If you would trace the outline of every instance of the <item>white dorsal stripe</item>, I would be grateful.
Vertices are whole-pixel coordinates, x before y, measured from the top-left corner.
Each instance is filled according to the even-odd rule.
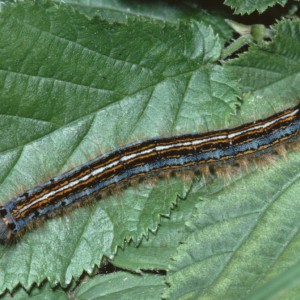
[[[18,213],[21,213],[29,208],[33,205],[50,197],[60,192],[73,187],[77,185],[78,183],[83,182],[113,167],[114,167],[123,162],[127,163],[126,162],[134,158],[148,154],[154,151],[160,151],[178,147],[187,146],[198,145],[206,142],[227,139],[232,139],[232,138],[253,130],[257,130],[262,128],[266,128],[277,122],[281,120],[292,116],[298,113],[299,109],[295,109],[295,110],[289,113],[278,118],[265,123],[242,130],[241,131],[229,134],[210,137],[196,140],[188,142],[182,142],[169,145],[160,146],[156,146],[151,148],[134,154],[126,155],[115,161],[97,169],[82,177],[78,179],[74,180],[54,191],[51,191],[33,201],[18,211]]]

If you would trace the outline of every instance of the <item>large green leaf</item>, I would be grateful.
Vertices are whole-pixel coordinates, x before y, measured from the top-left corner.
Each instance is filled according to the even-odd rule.
[[[108,22],[99,18],[89,19],[63,4],[55,5],[49,2],[32,1],[4,4],[0,18],[0,124],[1,135],[0,144],[0,198],[4,202],[14,195],[101,153],[125,143],[157,135],[209,129],[225,126],[235,110],[237,90],[235,81],[231,80],[226,68],[216,65],[222,49],[221,43],[211,28],[197,22],[174,25],[143,18],[129,18],[126,23]],[[11,290],[19,283],[27,289],[34,283],[40,283],[46,279],[52,284],[60,283],[64,286],[80,276],[84,270],[91,274],[95,266],[100,264],[102,256],[113,257],[118,246],[122,246],[125,240],[139,241],[149,230],[156,231],[161,213],[167,216],[178,195],[185,196],[190,184],[172,178],[154,185],[148,184],[128,189],[122,193],[48,221],[43,225],[28,233],[15,244],[0,247],[0,291]]]
[[[287,159],[280,159],[272,166],[248,170],[225,184],[217,181],[187,195],[184,203],[178,203],[178,211],[173,212],[170,220],[164,219],[157,234],[137,247],[132,244],[117,255],[113,261],[118,266],[136,271],[146,268],[154,268],[168,270],[170,264],[171,271],[168,280],[170,287],[165,293],[166,297],[172,299],[194,299],[199,297],[206,299],[234,299],[248,296],[252,299],[264,299],[284,295],[285,299],[294,298],[299,292],[297,285],[298,266],[290,270],[290,266],[299,261],[298,255],[299,249],[299,166],[300,161],[298,153],[291,153]],[[273,101],[257,97],[252,100],[250,96],[242,107],[241,115],[236,121],[242,123],[271,113],[284,107],[293,103],[287,104],[284,98]],[[275,39],[280,40],[284,38],[289,41],[298,31],[283,32],[279,30]],[[298,85],[292,81],[288,87],[295,91],[291,98],[297,94]],[[273,93],[279,93],[281,88],[274,84]],[[191,215],[197,202],[197,212],[191,220]],[[235,73],[243,76],[243,70],[241,66]],[[289,22],[289,27],[297,26],[298,22]],[[238,65],[238,59],[233,62]],[[154,253],[160,253],[159,258]]]
[[[300,240],[299,232],[300,204],[299,200],[300,186],[300,157],[298,153],[291,153],[286,160],[282,158],[275,165],[243,173],[234,178],[226,185],[218,184],[210,185],[195,192],[201,200],[197,205],[193,218],[187,221],[187,225],[190,229],[190,233],[182,245],[178,247],[178,251],[171,264],[168,279],[170,288],[165,294],[172,299],[195,299],[199,297],[206,299],[241,299],[255,291],[260,286],[299,260]],[[290,295],[287,290],[286,295]]]
[[[81,163],[103,152],[132,141],[159,135],[181,132],[202,131],[236,125],[270,114],[293,103],[284,103],[286,98],[295,99],[299,95],[297,69],[299,26],[297,21],[283,21],[273,28],[278,33],[271,42],[251,48],[249,52],[224,67],[218,64],[223,45],[215,33],[216,27],[210,22],[190,22],[186,23],[162,22],[154,14],[149,18],[126,17],[120,22],[114,22],[111,14],[102,9],[100,18],[89,19],[63,4],[56,5],[46,2],[34,2],[3,5],[0,20],[0,198],[4,202],[17,193]],[[288,158],[264,169],[251,168],[226,182],[214,178],[205,185],[196,180],[192,186],[180,179],[161,180],[157,183],[141,185],[51,220],[27,234],[15,244],[0,247],[0,277],[1,291],[14,289],[14,295],[20,299],[29,296],[36,300],[44,297],[89,299],[102,293],[102,297],[141,298],[141,292],[146,292],[145,297],[158,299],[162,291],[164,276],[154,275],[156,270],[169,271],[165,296],[172,298],[238,298],[261,295],[260,288],[273,286],[267,282],[298,261],[298,176],[299,155],[291,153]],[[64,286],[84,272],[92,273],[95,265],[99,265],[104,254],[114,264],[142,275],[134,275],[126,271],[108,275],[95,276],[86,283],[74,282],[71,289],[51,289],[48,284],[27,293],[16,285],[28,288],[47,279],[53,286],[60,283]],[[245,98],[237,118],[231,119],[235,112],[237,88],[231,74],[235,79],[239,79],[245,91],[253,91],[257,99]],[[298,288],[286,290],[283,283],[282,288],[287,298],[297,295]],[[113,259],[117,248],[124,245],[124,241],[131,243]],[[270,70],[278,68],[282,76],[276,77]],[[151,274],[145,275],[142,270],[154,270]],[[272,84],[263,86],[263,79]],[[178,195],[185,200],[176,201]]]

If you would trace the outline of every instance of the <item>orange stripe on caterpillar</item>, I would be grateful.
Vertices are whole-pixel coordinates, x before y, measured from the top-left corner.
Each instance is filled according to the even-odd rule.
[[[112,187],[134,179],[156,174],[163,171],[185,170],[200,166],[206,166],[217,165],[259,155],[266,152],[271,151],[283,143],[294,141],[300,134],[300,105],[269,117],[231,129],[215,131],[203,134],[188,134],[154,138],[134,143],[115,149],[50,180],[27,191],[8,201],[5,205],[0,207],[0,240],[5,241],[17,234],[30,224],[73,204],[79,203]]]

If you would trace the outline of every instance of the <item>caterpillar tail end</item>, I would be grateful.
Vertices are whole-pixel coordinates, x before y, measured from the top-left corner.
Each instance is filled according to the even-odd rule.
[[[0,243],[4,243],[10,239],[12,234],[12,232],[8,226],[8,224],[9,223],[5,222],[6,209],[4,209],[1,205],[0,208]]]

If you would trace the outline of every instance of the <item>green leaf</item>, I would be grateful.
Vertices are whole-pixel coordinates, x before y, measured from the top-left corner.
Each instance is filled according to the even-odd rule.
[[[173,299],[181,298],[193,299],[207,296],[205,283],[209,284],[209,279],[226,271],[226,262],[222,265],[214,262],[214,258],[218,259],[217,255],[211,257],[205,252],[213,250],[218,251],[216,246],[222,247],[232,243],[232,247],[236,246],[238,232],[241,236],[242,242],[246,244],[243,249],[251,242],[253,246],[264,248],[265,253],[274,253],[273,243],[268,242],[269,236],[263,241],[259,241],[256,236],[251,240],[251,234],[248,227],[250,219],[253,228],[262,222],[262,227],[266,222],[257,220],[257,214],[267,214],[271,212],[266,201],[272,201],[276,203],[279,197],[286,197],[288,202],[297,202],[297,191],[291,192],[289,185],[297,188],[299,175],[296,162],[300,163],[298,154],[294,153],[290,155],[294,160],[280,160],[271,168],[253,168],[247,172],[242,172],[238,177],[234,177],[224,185],[224,181],[215,179],[204,186],[202,181],[195,183],[184,201],[180,201],[172,212],[170,218],[163,218],[156,236],[150,235],[149,240],[144,239],[138,247],[132,243],[114,257],[112,263],[117,266],[134,271],[147,270],[172,270],[168,281],[171,286],[164,296]],[[242,295],[229,294],[227,299],[243,298],[247,293],[255,295],[257,287],[267,282],[295,261],[299,261],[297,257],[297,238],[291,233],[288,241],[283,244],[282,257],[275,260],[276,268],[262,268],[254,276],[263,281],[253,287],[247,278],[239,284],[244,288]],[[249,121],[249,116],[255,117],[269,113],[273,108],[274,103],[263,102],[249,98],[242,107],[241,114],[236,121],[243,122]],[[230,275],[235,279],[231,279],[233,286],[235,281],[245,270],[242,257],[232,268]],[[297,219],[298,214],[290,220],[286,211],[280,207],[273,213],[276,218],[283,214],[285,221],[291,222],[296,229],[291,228],[291,232],[296,232],[298,225]],[[220,299],[225,291],[211,285],[207,298]],[[186,260],[174,274],[174,256],[176,261],[180,255],[185,255]],[[246,254],[249,268],[256,267],[255,262],[256,256],[249,252],[257,250],[251,250]],[[287,296],[296,293],[296,289],[292,289],[283,284],[288,281],[288,277],[281,286]],[[274,225],[273,234],[282,225],[280,218],[276,224],[272,223],[270,227]],[[223,286],[228,278],[226,272],[222,279],[218,285]],[[232,260],[236,261],[241,253],[232,253]],[[281,102],[276,110],[283,109],[284,101]],[[278,239],[285,238],[286,232],[282,232]],[[228,291],[234,291],[235,287],[229,286]],[[296,245],[288,250],[289,243]],[[295,210],[294,206],[299,207],[295,203],[290,210]],[[195,229],[200,237],[195,237]],[[191,258],[196,260],[200,256],[199,261],[191,261]],[[290,191],[294,197],[289,197]],[[290,174],[285,171],[293,170]],[[276,174],[280,174],[279,180]],[[285,204],[288,210],[289,204]],[[291,257],[289,252],[294,253]],[[253,257],[251,261],[248,257]]]
[[[195,20],[201,22],[207,26],[211,26],[214,30],[224,40],[229,40],[232,36],[232,31],[228,25],[224,20],[225,16],[215,13],[211,14],[202,8],[197,0],[181,1],[175,1],[169,2],[160,0],[156,1],[149,1],[131,0],[130,3],[122,0],[100,0],[96,1],[78,0],[68,0],[65,2],[71,4],[82,12],[92,16],[98,15],[105,19],[114,21],[115,20],[125,22],[128,16],[142,16],[167,22],[177,23],[181,20]]]
[[[123,299],[160,299],[164,288],[164,276],[153,275],[149,274],[137,275],[119,271],[108,275],[99,275],[78,287],[74,293],[77,299],[83,300],[84,299]]]
[[[260,1],[254,0],[225,0],[225,4],[229,5],[230,7],[234,9],[235,13],[242,14],[248,14],[253,12],[256,10],[260,13],[264,12],[268,7],[273,6],[276,4],[283,6],[287,3],[287,0],[258,0]]]
[[[19,287],[14,290],[13,294],[7,293],[1,296],[1,300],[8,300],[12,299],[17,300],[22,300],[26,299],[33,300],[66,300],[70,299],[66,292],[61,289],[57,288],[51,288],[49,284],[43,284],[43,285],[39,287],[35,287],[30,290],[30,292],[25,291],[23,288]]]
[[[300,91],[300,67],[299,63],[300,59],[300,22],[293,20],[284,20],[273,26],[276,34],[272,41],[265,44],[250,47],[249,51],[243,54],[238,58],[228,62],[228,66],[230,66],[237,79],[239,78],[245,92],[251,92],[258,97],[262,97],[266,99],[278,98],[291,99],[298,99]]]
[[[112,262],[115,266],[136,272],[140,272],[142,270],[167,270],[170,263],[170,258],[175,255],[178,247],[181,242],[186,239],[188,232],[185,225],[186,221],[191,217],[195,209],[195,205],[198,201],[198,198],[189,196],[187,200],[178,201],[176,207],[172,210],[171,217],[162,217],[159,229],[155,234],[151,233],[147,239],[143,239],[139,246],[132,242],[123,249],[120,249]]]
[[[217,65],[222,49],[219,39],[212,29],[199,22],[172,24],[141,18],[128,18],[126,23],[109,22],[98,18],[89,19],[65,4],[55,5],[49,2],[33,1],[4,4],[0,18],[0,124],[0,184],[0,197],[3,203],[18,193],[82,163],[95,156],[126,143],[158,135],[211,129],[224,126],[235,111],[238,91],[236,83],[224,67]],[[185,197],[190,185],[174,178],[169,181],[160,181],[157,185],[147,184],[132,188],[101,201],[48,221],[34,230],[27,233],[15,244],[0,247],[0,291],[13,290],[19,283],[27,289],[34,283],[41,283],[46,279],[52,284],[60,283],[65,286],[81,275],[83,271],[92,272],[95,266],[100,264],[103,255],[112,258],[119,246],[132,239],[136,242],[150,231],[156,231],[162,214],[168,215],[178,196]]]
[[[173,259],[167,281],[170,283],[170,288],[165,295],[172,299],[194,299],[200,297],[211,299],[240,299],[250,294],[257,288],[290,266],[299,261],[299,228],[300,204],[298,197],[300,190],[300,156],[296,153],[290,153],[287,160],[281,159],[273,166],[266,167],[261,170],[253,170],[235,177],[228,185],[216,184],[207,186],[207,190],[199,189],[198,196],[202,201],[196,205],[197,209],[194,216],[188,223],[190,230],[190,235],[178,249],[178,253]]]
[[[299,295],[300,289],[300,263],[298,263],[293,266],[289,268],[285,271],[281,273],[277,276],[255,291],[245,299],[249,300],[253,300],[276,299],[295,299]]]
[[[156,299],[160,299],[165,286],[164,283],[165,276],[152,274],[143,274],[139,275],[121,271],[120,271],[109,274],[99,274],[91,278],[85,276],[81,284],[76,287],[69,290],[64,290],[59,287],[55,288],[51,288],[48,283],[41,286],[32,288],[28,293],[22,288],[17,288],[12,295],[5,294],[0,298],[4,300],[13,299],[19,299],[40,300],[38,299],[48,300],[57,299],[55,300],[76,299],[80,300],[101,299]]]

